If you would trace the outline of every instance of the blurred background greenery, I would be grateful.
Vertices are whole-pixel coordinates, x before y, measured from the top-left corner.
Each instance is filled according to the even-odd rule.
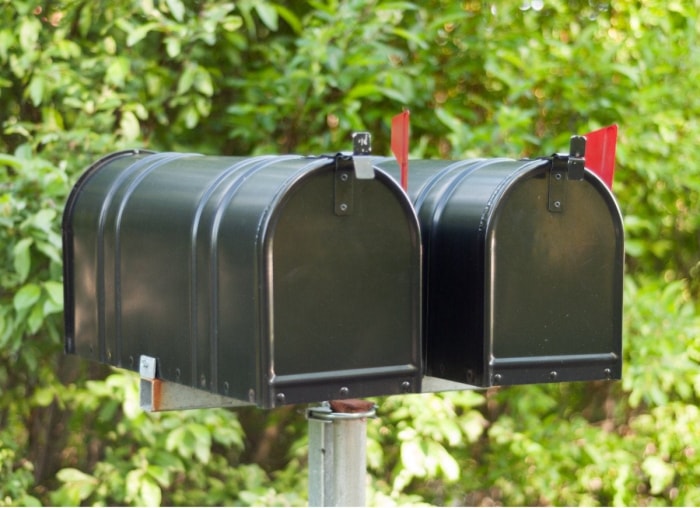
[[[416,158],[524,157],[566,151],[569,137],[617,122],[620,128],[615,188],[626,225],[626,255],[623,381],[572,383],[377,399],[380,417],[368,423],[369,502],[374,505],[700,505],[700,251],[700,169],[696,161],[700,131],[700,2],[694,0],[505,0],[499,1],[269,0],[0,0],[0,491],[0,505],[306,505],[306,424],[303,408],[210,410],[147,414],[138,409],[136,376],[62,355],[62,276],[60,218],[67,193],[87,164],[114,150],[131,147],[237,155],[290,152],[307,154],[349,149],[352,130],[372,131],[375,154],[389,154],[390,118],[407,106],[412,112],[411,157]]]

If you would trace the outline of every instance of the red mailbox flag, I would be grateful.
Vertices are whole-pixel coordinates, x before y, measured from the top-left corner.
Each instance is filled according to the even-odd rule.
[[[393,117],[391,127],[391,149],[399,165],[401,174],[401,187],[407,192],[408,170],[408,148],[409,128],[410,122],[409,120],[410,114],[409,110],[404,110],[403,112]]]
[[[585,162],[586,166],[598,175],[612,191],[612,189],[615,167],[615,159],[616,145],[618,129],[618,125],[612,125],[607,127],[585,134],[586,139]]]

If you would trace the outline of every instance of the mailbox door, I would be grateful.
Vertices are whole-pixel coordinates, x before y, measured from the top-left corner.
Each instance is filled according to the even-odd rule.
[[[384,173],[377,171],[374,179],[356,179],[350,168],[320,168],[305,175],[286,192],[270,221],[265,248],[268,322],[272,370],[271,385],[275,400],[298,401],[315,393],[314,400],[329,400],[346,397],[364,397],[375,393],[392,394],[419,391],[421,375],[420,328],[421,247],[418,224],[410,203],[396,183]],[[337,186],[350,186],[341,192]]]
[[[546,164],[520,175],[499,195],[498,204],[489,217],[485,242],[487,246],[485,271],[486,299],[485,326],[489,345],[488,372],[484,382],[488,385],[607,379],[619,379],[621,375],[623,236],[620,212],[607,187],[592,172],[586,172],[583,181],[567,181],[559,205],[561,211],[550,211],[548,194],[552,191],[549,170]]]

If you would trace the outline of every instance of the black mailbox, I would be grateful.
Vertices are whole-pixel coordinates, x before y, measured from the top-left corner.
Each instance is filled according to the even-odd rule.
[[[342,155],[325,157],[273,156],[243,158],[131,151],[110,155],[91,166],[72,190],[63,217],[66,352],[138,372],[141,354],[158,360],[157,378],[268,408],[284,404],[421,391],[421,244],[418,222],[409,200],[392,178],[378,169],[365,179],[356,178],[353,157]]]
[[[429,378],[471,385],[485,386],[620,378],[623,257],[623,229],[620,211],[609,189],[594,173],[584,168],[582,159],[558,155],[536,160],[489,159],[453,162],[437,161],[411,161],[408,191],[420,219],[424,249],[424,356],[427,388]],[[398,165],[389,159],[375,164],[398,179]]]

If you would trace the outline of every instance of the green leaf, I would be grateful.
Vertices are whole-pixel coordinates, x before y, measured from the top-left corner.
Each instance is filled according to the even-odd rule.
[[[272,31],[277,31],[278,27],[278,15],[277,11],[274,6],[266,3],[260,2],[255,2],[255,10],[260,19],[265,26]]]
[[[674,468],[671,465],[660,458],[655,456],[650,456],[645,459],[642,465],[644,472],[648,475],[652,494],[658,495],[670,486],[675,476]]]
[[[234,32],[240,29],[243,25],[243,19],[239,16],[228,16],[225,20],[222,25],[223,29],[228,32]]]
[[[142,479],[144,472],[139,469],[133,469],[126,474],[126,499],[132,504],[140,505],[142,503],[140,499],[140,494]]]
[[[33,242],[33,238],[24,238],[17,243],[13,249],[14,265],[15,270],[19,276],[20,282],[24,282],[27,278],[31,267],[31,254],[30,247]]]
[[[175,58],[180,55],[181,49],[181,45],[180,38],[176,36],[171,36],[166,38],[165,42],[166,44],[166,52],[170,58]]]
[[[108,67],[105,73],[105,83],[118,87],[123,87],[130,74],[130,63],[128,59],[124,57],[116,57]]]
[[[34,106],[38,106],[42,103],[44,95],[45,85],[45,81],[44,77],[40,75],[35,73],[32,78],[29,84],[27,91],[30,98]]]
[[[84,38],[87,38],[89,34],[93,19],[93,9],[82,9],[78,18],[78,25],[80,33]]]
[[[56,474],[56,478],[63,483],[74,483],[84,481],[90,481],[95,479],[91,476],[77,469],[73,468],[65,468],[60,470]]]
[[[45,299],[42,309],[44,316],[47,316],[56,313],[62,312],[64,308],[63,303],[56,302],[50,299]]]
[[[54,302],[58,304],[63,305],[64,297],[63,288],[63,284],[59,282],[53,281],[48,281],[43,284],[44,288],[47,292],[49,299]]]
[[[8,54],[8,50],[15,45],[15,39],[14,35],[11,30],[4,29],[6,30],[0,30],[0,61],[6,61]]]
[[[211,433],[207,427],[201,424],[193,423],[188,426],[189,431],[191,432],[195,439],[194,453],[201,463],[205,464],[209,462],[211,454],[211,446],[212,438]]]
[[[25,17],[21,23],[19,29],[19,38],[22,49],[28,53],[34,50],[41,30],[41,25],[36,17]]]
[[[22,162],[16,157],[11,155],[0,153],[0,165],[7,166],[14,168],[19,168],[22,166]]]
[[[375,97],[381,95],[381,89],[377,85],[370,83],[363,83],[357,85],[352,88],[346,96],[346,100],[361,99],[367,97]]]
[[[159,485],[169,486],[171,477],[170,473],[168,469],[164,467],[152,464],[147,467],[147,474],[157,481]]]
[[[448,481],[455,481],[459,479],[460,475],[460,469],[459,465],[453,456],[442,446],[438,445],[436,449],[436,457],[439,463],[440,467]]]
[[[122,115],[120,122],[120,127],[121,133],[125,140],[133,141],[139,138],[141,132],[140,128],[140,124],[134,112],[130,111],[124,111]]]
[[[182,116],[185,124],[188,129],[192,129],[198,125],[200,116],[194,104],[189,104],[191,105],[186,106],[182,112]]]
[[[394,28],[392,31],[398,36],[407,40],[413,42],[422,49],[428,49],[428,44],[424,38],[417,35],[404,29],[400,28]]]
[[[38,305],[33,307],[27,319],[28,330],[32,334],[36,333],[41,327],[44,322],[45,315],[44,314],[43,306]]]
[[[184,18],[185,12],[185,8],[184,3],[180,0],[166,0],[166,2],[168,9],[172,15],[178,22],[182,22]]]
[[[177,95],[182,95],[189,91],[192,87],[195,80],[197,74],[198,66],[196,65],[188,64],[180,76],[179,81],[178,79]]]
[[[277,4],[275,7],[280,17],[285,20],[296,34],[300,34],[302,31],[302,24],[299,18],[289,9],[282,5]]]
[[[126,43],[128,47],[132,47],[145,38],[150,32],[159,27],[160,24],[153,22],[138,26],[132,30],[128,32]]]
[[[0,348],[5,348],[7,343],[7,339],[9,339],[11,335],[8,330],[6,330],[7,323],[6,318],[3,312],[0,312]]]
[[[36,244],[37,249],[42,253],[48,258],[58,264],[62,263],[60,252],[58,247],[49,242],[37,241]]]
[[[212,96],[214,92],[213,84],[212,82],[210,73],[205,69],[201,67],[198,67],[196,73],[194,81],[194,88],[204,95],[208,97]]]
[[[18,311],[21,311],[27,309],[36,303],[39,299],[41,295],[41,288],[37,284],[31,283],[23,286],[15,295],[13,301],[14,308]]]
[[[179,451],[182,443],[184,442],[186,431],[186,427],[179,427],[172,430],[167,436],[165,444],[166,450],[171,451]]]
[[[401,461],[404,468],[414,476],[419,477],[424,477],[428,472],[426,468],[426,456],[418,440],[413,440],[401,443]]]
[[[160,506],[162,499],[162,492],[160,486],[150,477],[146,475],[141,477],[141,483],[139,491],[140,496],[140,500],[139,504],[146,506],[151,506],[155,507]]]
[[[48,232],[52,231],[53,227],[53,222],[57,214],[56,210],[52,209],[42,209],[30,217],[23,225],[23,227],[32,227],[41,231]]]
[[[46,407],[50,405],[53,401],[56,394],[54,387],[50,386],[51,387],[43,387],[36,390],[33,395],[33,401],[41,407]]]
[[[80,505],[82,501],[86,499],[94,492],[98,485],[97,479],[75,468],[65,468],[58,471],[55,477],[65,485],[62,488],[71,500],[71,504],[76,505]]]

